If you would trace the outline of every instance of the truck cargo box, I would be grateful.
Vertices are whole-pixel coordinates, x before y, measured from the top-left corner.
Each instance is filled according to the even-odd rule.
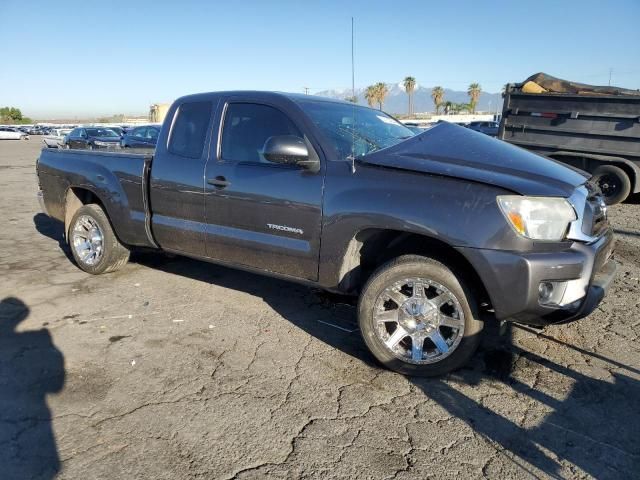
[[[502,117],[498,138],[585,170],[593,174],[610,204],[624,200],[629,194],[640,191],[640,92],[616,87],[600,87],[565,81],[543,74],[537,74],[518,84],[510,84],[506,87]]]

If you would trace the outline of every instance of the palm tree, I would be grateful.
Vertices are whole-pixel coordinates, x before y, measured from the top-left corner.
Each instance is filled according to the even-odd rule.
[[[470,98],[470,105],[472,113],[476,113],[476,106],[480,96],[481,92],[482,92],[480,84],[477,83],[473,83],[469,85],[467,92]]]
[[[432,99],[436,108],[436,114],[439,114],[440,108],[443,102],[444,96],[444,89],[440,86],[435,86],[437,87],[433,87],[431,94]]]
[[[414,77],[408,76],[403,79],[403,85],[408,96],[408,115],[413,115],[413,94],[416,85],[416,81]]]
[[[383,105],[385,100],[388,93],[388,88],[386,84],[382,82],[379,82],[374,85],[375,99],[379,106],[379,110],[382,110]]]
[[[368,86],[365,91],[364,96],[367,101],[369,106],[372,107],[376,103],[377,99],[376,89],[374,85],[370,86]]]

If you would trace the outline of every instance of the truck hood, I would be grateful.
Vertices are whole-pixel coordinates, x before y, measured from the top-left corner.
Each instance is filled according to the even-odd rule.
[[[398,144],[362,157],[360,161],[367,164],[458,178],[497,186],[524,195],[569,197],[579,185],[584,184],[588,179],[587,174],[558,162],[538,155],[505,142],[451,123],[442,122],[423,133],[410,138]]]

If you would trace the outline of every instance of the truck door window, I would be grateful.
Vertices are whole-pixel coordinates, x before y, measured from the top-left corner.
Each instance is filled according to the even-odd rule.
[[[185,157],[197,159],[201,158],[205,142],[207,129],[211,118],[212,106],[211,102],[191,102],[183,103],[178,109],[172,129],[168,147],[169,151],[174,154]]]
[[[267,139],[272,136],[285,135],[294,135],[302,138],[300,131],[287,116],[278,109],[265,105],[246,103],[233,103],[228,105],[225,116],[222,135],[221,155],[223,160],[262,163],[269,163],[262,155],[263,147]]]

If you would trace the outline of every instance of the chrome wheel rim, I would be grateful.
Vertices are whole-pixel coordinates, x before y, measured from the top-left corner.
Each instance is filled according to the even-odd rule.
[[[395,282],[384,289],[376,300],[373,316],[374,328],[377,337],[389,352],[402,361],[414,364],[431,364],[442,361],[453,353],[459,345],[464,335],[464,313],[457,297],[442,284],[426,278],[407,278]]]
[[[101,259],[103,255],[103,233],[95,220],[91,217],[86,215],[82,215],[77,220],[74,226],[72,234],[72,245],[77,256],[82,263],[92,266],[97,264]]]

